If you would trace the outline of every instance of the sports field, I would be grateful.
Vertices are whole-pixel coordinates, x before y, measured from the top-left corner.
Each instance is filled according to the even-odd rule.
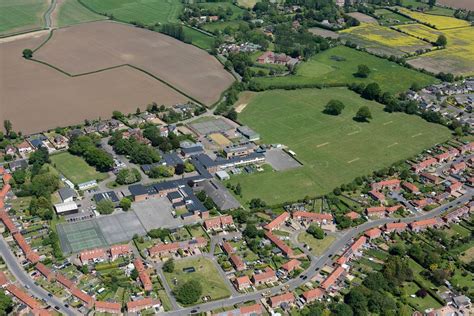
[[[56,25],[60,27],[67,26],[75,24],[87,22],[106,19],[106,17],[102,15],[95,13],[88,9],[79,2],[79,0],[58,0],[56,10],[57,11],[56,20]]]
[[[93,180],[102,180],[108,177],[106,173],[101,173],[96,171],[96,169],[88,165],[81,157],[75,156],[67,152],[64,152],[59,154],[53,155],[52,154],[50,158],[52,162],[53,166],[67,178],[75,184],[77,184]]]
[[[402,56],[408,53],[413,53],[421,49],[431,49],[432,45],[423,41],[402,33],[398,32],[387,27],[374,24],[362,23],[358,26],[346,29],[339,33],[345,38],[361,46],[374,53],[381,55],[393,55]]]
[[[413,19],[414,20],[434,26],[437,29],[443,30],[444,29],[449,29],[470,26],[470,23],[467,21],[458,19],[453,17],[428,14],[415,11],[407,10],[409,9],[399,7],[399,12]]]
[[[196,258],[187,258],[179,260],[175,260],[175,267],[173,273],[164,273],[168,283],[173,289],[175,286],[175,282],[172,280],[177,280],[176,285],[192,280],[197,280],[201,283],[202,289],[202,297],[210,296],[211,300],[215,300],[229,297],[231,293],[226,284],[222,278],[213,262],[208,259],[201,257]],[[182,269],[193,267],[196,272],[186,272]],[[202,300],[198,300],[196,304],[204,302]]]
[[[253,198],[261,198],[269,204],[274,204],[327,193],[340,185],[351,181],[358,176],[366,175],[374,171],[388,166],[395,162],[411,157],[426,148],[450,138],[450,131],[442,126],[428,123],[418,117],[399,113],[385,113],[381,104],[362,99],[356,94],[344,88],[314,89],[293,90],[289,91],[275,90],[255,94],[243,111],[239,116],[239,121],[260,133],[263,143],[272,144],[280,143],[286,145],[296,153],[296,157],[304,166],[287,171],[258,173],[233,176],[230,181],[234,184],[240,183],[242,187],[243,201],[248,201]],[[324,106],[332,99],[340,100],[346,105],[341,116],[331,116],[322,113]],[[369,123],[358,123],[352,119],[361,105],[368,105],[374,119]]]
[[[289,84],[312,84],[310,83],[333,84],[366,83],[377,82],[383,91],[389,91],[393,93],[397,93],[405,91],[410,87],[412,83],[416,82],[423,86],[438,82],[435,78],[417,71],[411,70],[389,61],[345,46],[337,46],[314,56],[307,62],[300,64],[297,68],[297,72],[295,76],[259,78],[254,79],[265,87],[271,86],[282,87]],[[368,78],[358,78],[354,76],[359,64],[365,64],[372,70]]]
[[[0,3],[0,36],[14,33],[27,31],[37,29],[44,27],[44,22],[43,15],[46,11],[48,7],[48,0],[2,0]]]
[[[63,223],[57,225],[57,230],[63,252],[68,254],[78,252],[87,249],[98,248],[107,246],[107,243],[96,221],[87,221],[72,223]]]

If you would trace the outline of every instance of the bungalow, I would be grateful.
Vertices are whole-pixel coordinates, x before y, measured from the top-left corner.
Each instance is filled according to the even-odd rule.
[[[102,301],[96,301],[95,306],[95,308],[96,312],[101,313],[117,314],[121,314],[121,307],[122,307],[121,303]]]
[[[218,229],[223,229],[223,230],[229,227],[234,225],[233,219],[231,215],[225,215],[217,217],[208,219],[204,222],[204,226],[207,231]]]
[[[251,282],[248,276],[247,275],[243,275],[245,276],[235,278],[235,282],[236,288],[240,291],[242,291],[250,287],[251,287]]]
[[[381,206],[377,207],[370,207],[366,209],[366,215],[372,217],[372,216],[377,217],[379,217],[384,216],[386,209],[385,207]]]
[[[130,246],[127,244],[123,244],[121,245],[115,245],[110,248],[110,252],[111,260],[113,261],[117,259],[121,256],[128,256],[132,254],[132,250]]]
[[[388,233],[395,232],[399,233],[407,229],[407,224],[402,222],[399,223],[389,223],[385,224],[385,226],[384,230]]]
[[[364,234],[365,236],[369,238],[369,240],[375,239],[380,237],[382,232],[381,231],[379,228],[373,228],[369,230],[367,230]]]
[[[356,212],[352,211],[344,215],[347,217],[352,220],[356,220],[356,219],[360,218],[360,214]]]
[[[274,235],[269,231],[267,231],[266,233],[265,231],[265,236],[282,251],[284,255],[290,258],[292,258],[294,255],[293,251],[290,246],[289,246],[284,242],[276,236]]]
[[[321,289],[320,288],[317,288],[306,291],[302,295],[306,303],[310,303],[316,300],[317,300],[321,299],[324,295],[325,292]]]
[[[281,267],[286,273],[290,273],[295,270],[300,268],[301,264],[301,263],[299,260],[295,259],[291,259],[291,260],[282,265]]]
[[[424,230],[431,227],[435,227],[439,225],[440,224],[438,219],[437,218],[434,218],[430,219],[418,221],[417,221],[410,223],[409,226],[410,227],[412,231],[416,232]]]
[[[419,188],[415,185],[409,182],[404,181],[402,184],[402,187],[407,190],[411,192],[412,193],[416,194],[420,193]]]
[[[161,302],[157,299],[147,298],[142,298],[144,299],[139,299],[135,301],[131,301],[127,303],[127,311],[130,313],[135,313],[145,309],[152,308],[158,308],[161,306]]]
[[[392,180],[387,180],[374,183],[372,183],[372,190],[377,191],[385,189],[389,189],[391,191],[396,191],[400,190],[400,185],[401,181],[397,179],[390,179]]]
[[[327,291],[328,290],[334,286],[337,281],[345,272],[344,268],[341,266],[337,266],[337,267],[321,284],[321,288],[322,288]]]
[[[385,195],[382,193],[376,190],[372,190],[368,192],[371,197],[376,201],[383,203],[386,201]]]
[[[272,282],[276,282],[278,279],[274,270],[269,267],[265,268],[264,272],[259,273],[252,276],[252,280],[255,286],[259,286],[259,285]]]
[[[237,271],[242,271],[246,269],[246,265],[240,257],[236,254],[231,254],[230,256],[230,260],[232,264]]]
[[[316,222],[320,224],[325,224],[329,223],[333,221],[333,217],[332,214],[326,213],[318,213],[302,211],[297,211],[292,214],[293,219],[301,220],[308,223]]]
[[[277,217],[271,222],[268,224],[264,226],[264,228],[270,231],[277,229],[285,222],[290,218],[290,214],[288,212],[284,212]]]
[[[274,296],[270,298],[270,306],[273,308],[279,307],[283,304],[289,304],[294,303],[295,299],[294,294],[291,292],[287,293]]]
[[[106,260],[107,258],[107,254],[104,248],[97,248],[95,249],[82,251],[79,256],[81,261],[82,265],[85,265],[89,263],[89,260]]]
[[[433,165],[434,165],[438,162],[437,161],[435,158],[431,157],[420,162],[419,163],[412,166],[412,170],[417,173],[418,173]]]

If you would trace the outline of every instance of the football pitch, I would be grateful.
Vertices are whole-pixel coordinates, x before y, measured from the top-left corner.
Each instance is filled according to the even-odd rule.
[[[447,128],[427,122],[416,116],[412,116],[402,113],[387,113],[383,111],[383,105],[363,99],[345,88],[333,88],[329,89],[305,89],[293,91],[274,90],[255,94],[238,118],[241,123],[249,126],[261,135],[262,142],[268,144],[283,144],[296,153],[296,158],[304,165],[300,168],[284,171],[266,171],[249,175],[245,174],[233,176],[230,181],[235,184],[240,183],[242,188],[243,203],[253,198],[261,198],[268,204],[276,204],[288,201],[293,201],[309,196],[315,196],[327,193],[342,184],[351,182],[358,176],[363,176],[415,155],[424,149],[445,141],[450,138],[450,132]],[[332,99],[340,100],[345,104],[345,108],[340,116],[333,116],[322,113],[325,105]],[[353,120],[355,114],[363,104],[369,107],[373,117],[370,123],[360,123]]]
[[[103,234],[97,222],[89,220],[84,222],[59,224],[57,227],[58,234],[60,238],[61,247],[64,253],[74,253],[86,249],[98,248],[107,246],[107,243]]]

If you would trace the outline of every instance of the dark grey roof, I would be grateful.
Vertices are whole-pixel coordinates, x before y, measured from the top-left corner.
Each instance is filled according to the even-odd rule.
[[[167,196],[169,200],[179,199],[183,197],[182,196],[178,191],[175,191],[168,193]]]
[[[166,153],[162,155],[162,159],[160,162],[160,163],[175,167],[176,166],[179,164],[183,164],[183,160],[175,153],[174,152],[172,153]]]
[[[22,159],[20,160],[16,160],[9,163],[9,167],[11,170],[15,170],[20,168],[23,169],[27,168],[28,167],[28,163],[26,159]]]
[[[76,197],[77,196],[76,191],[68,187],[65,187],[60,189],[59,188],[58,192],[62,201],[63,201],[72,197]]]
[[[155,194],[156,192],[156,191],[153,186],[144,186],[140,184],[135,184],[137,185],[132,185],[128,187],[130,192],[132,196],[137,196],[147,194]]]
[[[101,201],[106,199],[111,201],[114,203],[120,202],[118,197],[114,191],[107,191],[109,192],[104,192],[98,193],[93,196],[94,199],[97,203]]]
[[[195,146],[193,147],[189,147],[181,148],[181,152],[186,155],[189,155],[201,153],[205,150],[200,146]]]
[[[215,180],[209,180],[199,183],[198,188],[202,188],[206,193],[214,202],[220,210],[228,210],[235,209],[241,207],[240,203],[234,197],[219,181]]]

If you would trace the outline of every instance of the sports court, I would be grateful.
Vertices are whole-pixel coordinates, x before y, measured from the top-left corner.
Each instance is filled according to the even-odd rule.
[[[193,130],[198,134],[203,136],[206,135],[214,133],[222,133],[230,130],[234,128],[235,127],[225,120],[221,118],[217,119],[211,119],[199,122],[189,124],[189,127]]]
[[[92,220],[73,223],[63,223],[57,225],[57,230],[60,240],[61,247],[64,253],[69,253],[78,252],[82,250],[107,246],[107,243],[102,231],[96,221]]]

